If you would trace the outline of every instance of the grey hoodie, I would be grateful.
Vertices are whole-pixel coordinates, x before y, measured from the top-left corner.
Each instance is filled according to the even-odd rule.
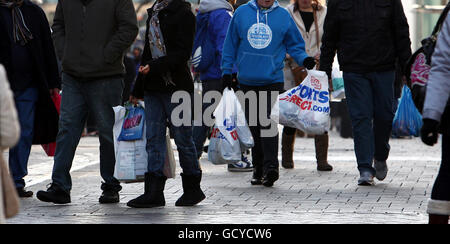
[[[232,5],[225,0],[201,0],[199,7],[199,12],[202,13],[206,13],[211,12],[218,9],[226,9],[230,11],[233,11],[233,9]]]
[[[446,19],[441,32],[438,37],[438,39],[434,53],[432,57],[432,66],[427,87],[427,92],[424,107],[423,117],[426,118],[440,121],[446,107],[450,92],[450,42],[450,13]]]

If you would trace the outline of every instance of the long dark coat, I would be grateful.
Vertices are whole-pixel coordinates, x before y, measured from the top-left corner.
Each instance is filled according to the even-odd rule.
[[[52,88],[61,88],[61,84],[53,42],[51,36],[51,32],[48,21],[44,12],[40,7],[32,3],[28,0],[25,0],[24,4],[21,9],[26,23],[33,35],[34,39],[27,45],[31,52],[36,68],[37,76],[35,80],[38,84],[39,98],[36,106],[33,144],[46,144],[55,141],[58,130],[58,126],[59,116],[55,106],[52,101],[49,91]],[[8,75],[12,73],[11,60],[11,44],[9,38],[4,38],[7,34],[7,30],[4,21],[0,17],[0,63],[4,65]]]

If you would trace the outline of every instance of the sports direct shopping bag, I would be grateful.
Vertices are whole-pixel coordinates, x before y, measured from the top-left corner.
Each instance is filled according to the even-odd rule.
[[[143,107],[139,106],[137,107],[130,106],[126,107],[126,113],[121,132],[118,139],[120,141],[132,141],[142,139],[144,134],[143,135],[143,131],[145,120],[145,111]]]
[[[116,162],[115,167],[114,177],[123,182],[136,182],[143,181],[145,173],[148,171],[148,155],[146,149],[146,145],[147,141],[145,136],[138,140],[130,141],[119,141],[118,138],[121,133],[127,109],[121,106],[113,107],[115,114],[115,123],[113,129],[115,153]],[[167,149],[164,170],[164,175],[169,178],[175,178],[175,160],[170,139],[166,134]],[[145,135],[146,128],[144,122],[143,135]]]
[[[208,159],[214,164],[230,164],[235,163],[241,160],[241,149],[247,149],[254,146],[254,141],[246,121],[245,116],[240,103],[234,92],[229,89],[225,89],[220,102],[214,113],[216,120],[216,122],[211,135],[210,144],[208,150]]]
[[[308,70],[308,75],[300,85],[280,95],[272,110],[271,119],[283,125],[299,129],[309,134],[320,135],[328,131],[329,125],[330,110],[329,103],[328,78],[325,72],[312,70]]]
[[[420,134],[420,130],[423,124],[421,115],[417,109],[414,103],[410,89],[405,85],[402,90],[402,94],[397,111],[394,118],[393,125],[393,135],[400,136],[414,136],[418,137]]]

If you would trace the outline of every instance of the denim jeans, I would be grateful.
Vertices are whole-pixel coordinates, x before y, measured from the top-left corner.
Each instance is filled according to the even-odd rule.
[[[36,104],[38,99],[39,93],[37,88],[29,88],[21,91],[14,92],[15,103],[19,119],[21,131],[20,139],[17,145],[9,150],[9,165],[11,173],[17,188],[25,187],[25,182],[23,178],[28,174],[27,168],[28,164],[28,161],[32,145]]]
[[[344,72],[344,82],[348,107],[352,123],[354,139],[354,145],[359,171],[364,172],[368,171],[375,175],[375,170],[373,167],[373,160],[384,161],[388,159],[390,148],[389,141],[391,134],[394,115],[393,109],[394,95],[394,88],[395,70],[384,72],[377,72],[361,74]]]
[[[52,179],[55,184],[70,192],[72,185],[70,171],[75,153],[78,144],[87,119],[88,113],[92,114],[99,132],[100,150],[100,172],[103,179],[102,190],[109,189],[116,191],[121,191],[120,183],[114,178],[115,156],[113,137],[113,128],[115,120],[113,107],[120,105],[122,100],[123,83],[123,79],[119,77],[101,79],[86,81],[81,81],[67,74],[63,74],[62,79],[62,96],[59,126]]]
[[[169,124],[179,155],[180,165],[185,175],[199,175],[201,172],[193,137],[193,130],[191,125],[174,126],[171,120],[172,111],[181,103],[171,103],[172,93],[167,93],[149,92],[144,95],[145,103],[146,129],[148,161],[148,172],[153,173],[159,176],[163,176],[163,172],[166,152],[166,129]]]
[[[193,131],[193,137],[195,144],[197,152],[197,158],[200,158],[202,154],[204,145],[206,140],[208,131],[209,131],[210,127],[203,124],[202,126],[194,126]],[[222,92],[223,84],[224,83],[220,80],[212,80],[208,81],[203,81],[202,84],[202,91],[203,95],[208,92],[211,91],[215,91]],[[202,116],[206,109],[210,107],[213,103],[202,103]]]
[[[268,130],[271,126],[263,126],[260,121],[259,115],[260,113],[259,109],[264,109],[268,119],[270,115],[273,103],[269,102],[260,105],[261,101],[259,96],[260,92],[267,92],[267,101],[272,101],[271,91],[282,92],[284,85],[283,83],[277,83],[266,86],[252,86],[240,85],[241,90],[245,93],[252,91],[256,92],[257,96],[257,108],[256,114],[258,115],[257,124],[255,125],[250,124],[250,103],[247,99],[245,102],[245,109],[246,119],[249,125],[254,141],[254,146],[252,149],[252,164],[253,162],[255,172],[261,176],[266,174],[270,171],[277,171],[278,173],[279,167],[278,155],[279,139],[278,133],[276,136],[262,136],[262,130]]]

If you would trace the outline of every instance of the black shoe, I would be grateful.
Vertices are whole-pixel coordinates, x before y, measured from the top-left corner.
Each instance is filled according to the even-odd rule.
[[[165,206],[165,200],[164,193],[165,183],[168,177],[162,176],[158,176],[152,173],[145,173],[145,181],[144,194],[135,199],[132,200],[127,203],[127,207],[138,208],[151,208],[156,207]]]
[[[274,170],[270,170],[265,176],[263,180],[262,184],[267,187],[272,187],[275,181],[277,181],[279,179],[279,175],[278,171]]]
[[[24,191],[26,190],[22,187],[18,187],[20,188],[16,188],[18,196],[21,198],[29,198],[33,196],[33,192],[31,191]]]
[[[106,204],[119,203],[120,201],[119,194],[117,191],[111,190],[104,190],[102,194],[99,199],[99,203],[102,204]]]
[[[263,181],[262,172],[262,170],[255,166],[254,165],[253,172],[253,176],[251,181],[251,185],[262,185]]]
[[[206,197],[200,187],[201,177],[202,179],[202,174],[196,175],[186,175],[182,173],[181,175],[182,179],[183,190],[184,192],[182,196],[177,200],[175,206],[193,206],[199,203],[205,199]]]
[[[101,187],[102,191],[103,190],[102,194],[99,199],[99,203],[102,204],[109,204],[118,203],[120,202],[120,198],[119,193],[122,188],[118,183],[113,185],[109,184],[103,183]]]
[[[70,194],[62,189],[62,188],[55,184],[51,184],[47,191],[39,191],[36,196],[41,201],[45,202],[49,202],[57,204],[67,204],[71,202]]]

